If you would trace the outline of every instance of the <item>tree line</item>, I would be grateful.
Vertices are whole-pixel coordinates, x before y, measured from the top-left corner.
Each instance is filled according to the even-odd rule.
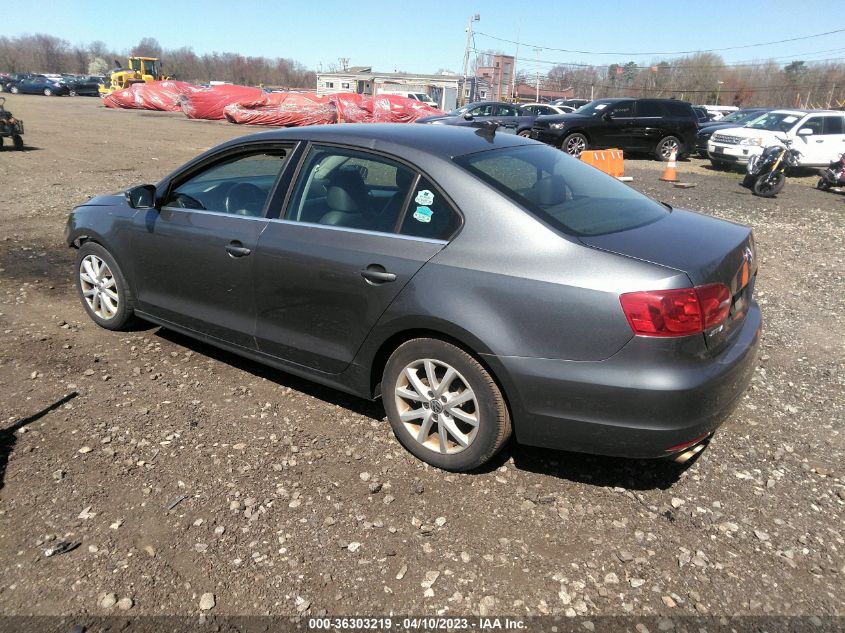
[[[695,103],[743,106],[802,107],[845,107],[845,63],[838,61],[811,62],[796,60],[784,65],[769,60],[739,65],[726,63],[721,56],[711,53],[698,53],[669,60],[663,60],[648,64],[630,62],[605,66],[566,64],[555,64],[541,79],[541,84],[545,89],[562,90],[572,86],[577,97],[592,98],[623,96],[677,98]],[[524,78],[533,85],[533,75],[525,73]]]
[[[14,37],[0,36],[0,72],[31,72],[99,75],[108,74],[115,65],[126,67],[128,54],[161,58],[164,73],[182,81],[201,83],[220,81],[244,85],[260,85],[314,89],[316,85],[316,74],[294,59],[245,56],[231,52],[196,54],[189,46],[165,50],[155,38],[144,38],[127,51],[116,52],[101,41],[74,45],[60,38],[45,34],[33,34]]]

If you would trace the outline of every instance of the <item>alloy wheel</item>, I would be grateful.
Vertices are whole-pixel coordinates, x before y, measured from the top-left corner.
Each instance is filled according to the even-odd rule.
[[[661,157],[665,160],[670,160],[673,150],[675,152],[677,157],[680,153],[680,146],[678,142],[673,139],[668,139],[661,144],[660,151]]]
[[[110,320],[116,316],[119,306],[119,298],[115,278],[107,263],[97,255],[89,254],[81,262],[79,272],[80,285],[84,299],[93,313],[103,320]]]
[[[565,151],[572,156],[579,157],[586,148],[586,143],[583,137],[579,136],[574,136],[568,139],[565,145]]]
[[[476,396],[466,379],[453,367],[446,363],[435,359],[421,359],[408,364],[400,374],[395,386],[394,395],[401,422],[416,442],[435,452],[443,454],[455,454],[467,449],[476,437],[479,424],[479,408]]]

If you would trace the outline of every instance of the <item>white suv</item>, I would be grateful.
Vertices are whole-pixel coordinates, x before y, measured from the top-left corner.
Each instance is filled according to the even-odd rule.
[[[746,164],[751,156],[761,154],[764,147],[783,144],[783,139],[791,140],[791,147],[801,153],[799,166],[826,166],[845,152],[845,112],[835,111],[774,110],[763,115],[742,127],[719,130],[712,135],[707,146],[709,156],[713,165]]]

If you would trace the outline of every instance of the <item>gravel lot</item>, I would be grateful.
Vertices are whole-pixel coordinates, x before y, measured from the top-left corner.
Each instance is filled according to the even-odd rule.
[[[700,159],[680,163],[681,176],[697,187],[679,190],[657,180],[661,164],[645,160],[625,161],[633,186],[661,200],[753,226],[762,263],[757,290],[765,321],[760,364],[742,404],[700,458],[686,469],[667,462],[620,460],[510,446],[491,468],[475,474],[442,473],[411,458],[393,438],[381,407],[268,369],[153,326],[118,334],[97,328],[81,310],[72,282],[72,252],[61,243],[67,212],[88,196],[156,180],[205,148],[255,128],[188,120],[180,115],[103,109],[97,99],[10,96],[6,106],[25,121],[27,152],[0,151],[0,614],[268,614],[569,615],[845,615],[845,437],[843,433],[845,346],[845,284],[843,280],[845,196],[813,190],[814,177],[791,178],[777,200],[757,199],[739,185],[739,175],[714,172]],[[44,552],[63,540],[80,546],[49,558]]]

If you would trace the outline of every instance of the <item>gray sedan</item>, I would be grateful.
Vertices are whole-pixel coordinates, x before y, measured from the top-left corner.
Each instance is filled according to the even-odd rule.
[[[456,127],[382,124],[322,126],[274,131],[234,139],[199,156],[157,183],[89,200],[70,213],[65,241],[77,250],[76,272],[82,306],[98,325],[120,331],[138,317],[277,368],[365,398],[381,398],[397,439],[418,458],[445,470],[468,471],[489,461],[511,437],[524,444],[626,457],[688,457],[703,447],[740,397],[753,373],[762,319],[753,295],[758,263],[750,228],[660,204],[556,149],[514,135]]]

